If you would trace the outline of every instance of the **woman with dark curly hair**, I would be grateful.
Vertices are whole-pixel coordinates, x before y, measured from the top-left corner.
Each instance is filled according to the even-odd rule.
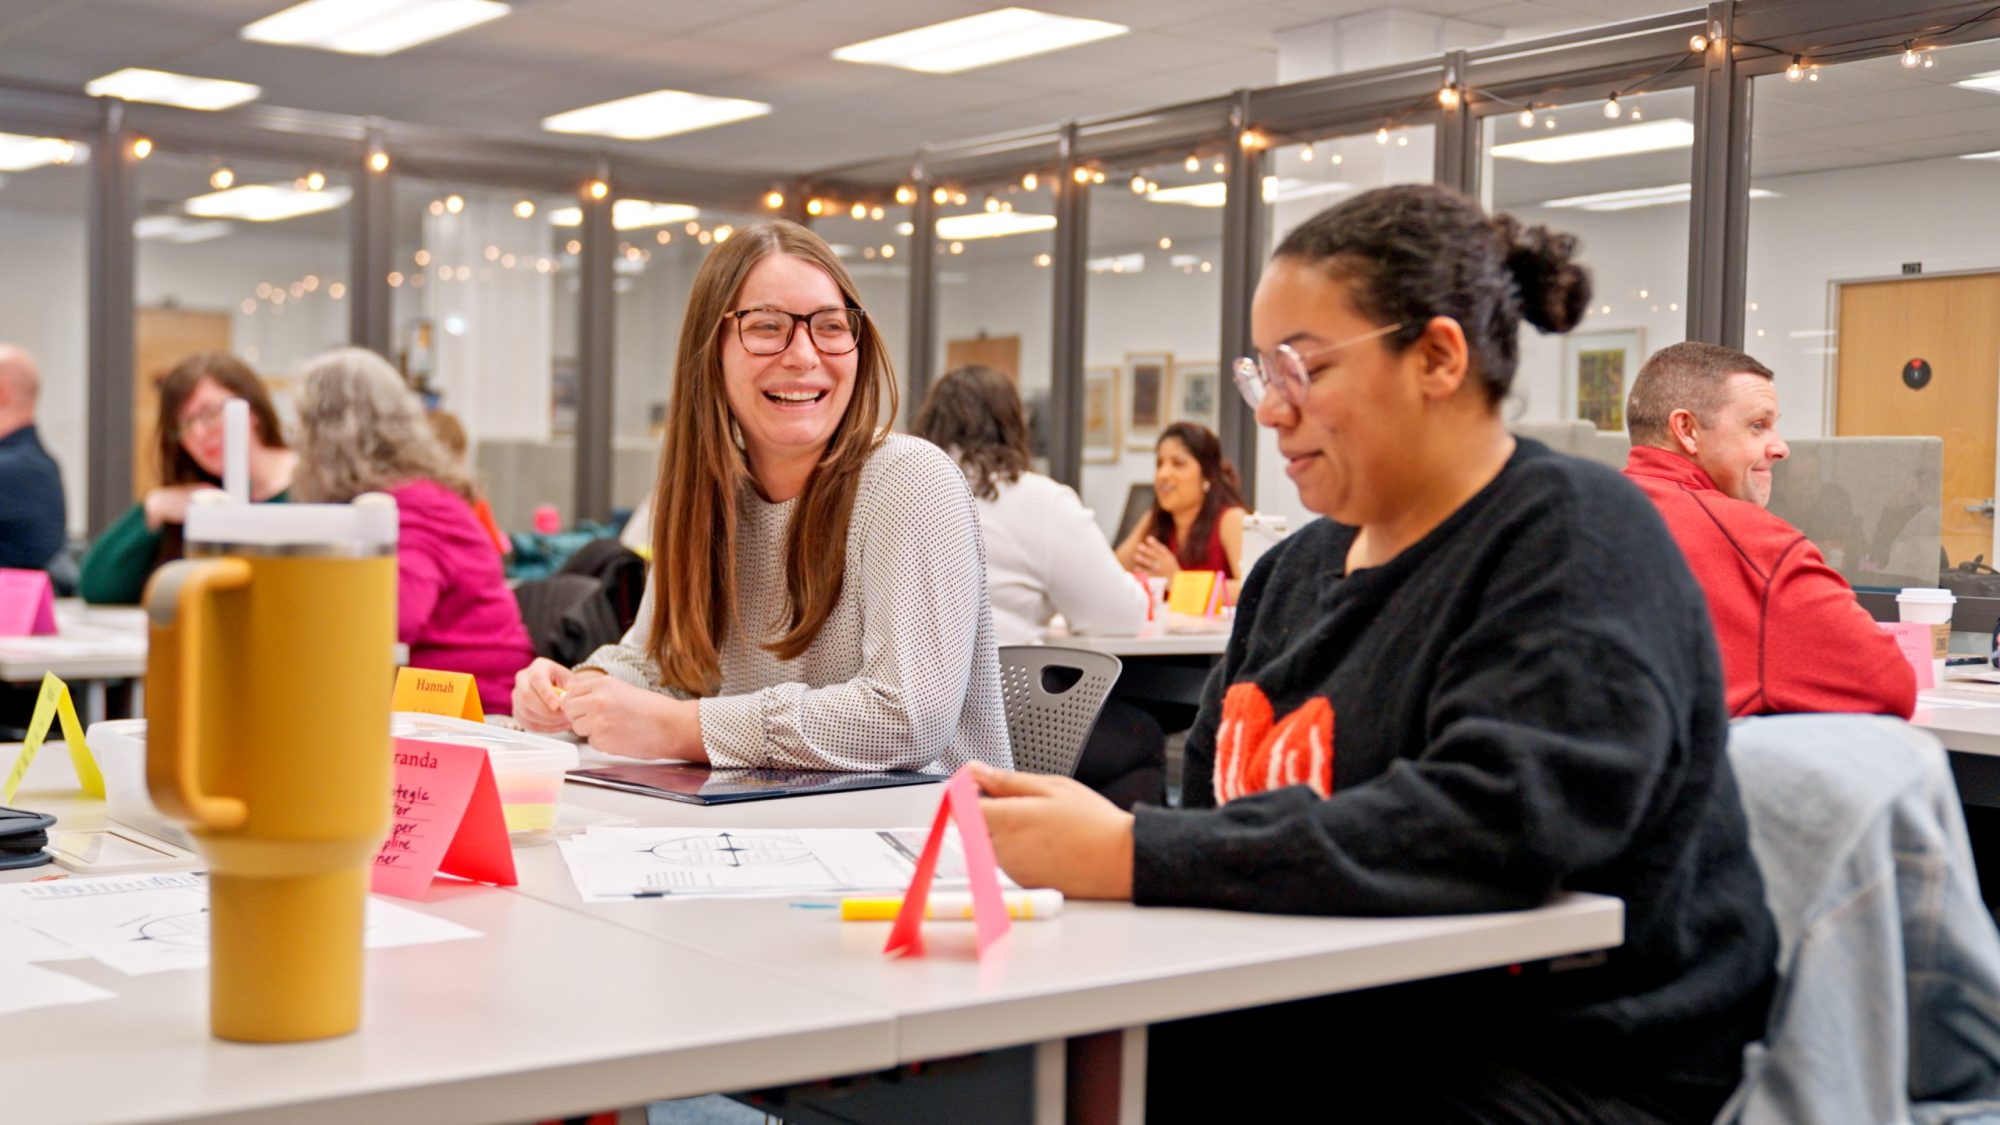
[[[1259,356],[1237,362],[1237,384],[1276,444],[1305,507],[1324,515],[1273,547],[1245,585],[1228,648],[1186,742],[1185,807],[1122,812],[1070,780],[976,768],[999,861],[1018,882],[1091,898],[1281,913],[1399,916],[1528,909],[1568,890],[1616,896],[1625,904],[1624,943],[1605,954],[1157,1026],[1149,1031],[1149,1102],[1167,1112],[1225,1081],[1237,1116],[1327,1104],[1360,1121],[1711,1122],[1739,1079],[1743,1048],[1762,1034],[1773,985],[1776,938],[1727,755],[1721,672],[1702,593],[1647,499],[1614,471],[1509,435],[1498,411],[1515,375],[1520,320],[1560,333],[1580,320],[1590,289],[1572,238],[1485,214],[1471,199],[1432,185],[1363,193],[1307,221],[1283,240],[1255,292],[1250,327]]]

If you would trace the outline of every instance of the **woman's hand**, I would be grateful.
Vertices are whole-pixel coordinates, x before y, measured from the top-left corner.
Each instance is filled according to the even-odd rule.
[[[512,715],[527,730],[544,733],[569,731],[571,725],[562,708],[562,700],[576,677],[570,669],[548,658],[537,658],[517,673],[512,694]]]
[[[179,485],[155,488],[147,493],[143,505],[148,530],[156,531],[166,524],[184,524],[192,494],[209,487],[205,485]]]
[[[1172,550],[1155,537],[1148,536],[1139,542],[1136,552],[1136,567],[1153,576],[1170,578],[1182,568]]]
[[[618,756],[638,758],[671,758],[695,761],[708,761],[700,736],[698,705],[695,701],[677,699],[625,683],[607,674],[575,676],[560,704],[572,730],[598,750]]]
[[[1072,898],[1129,900],[1132,892],[1133,817],[1073,778],[998,770],[975,761],[971,766],[974,778],[989,799],[980,802],[1001,868],[1022,887],[1053,887]]]

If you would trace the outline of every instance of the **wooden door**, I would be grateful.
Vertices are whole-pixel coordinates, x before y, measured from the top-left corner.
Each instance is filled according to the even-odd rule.
[[[1942,545],[1952,565],[1983,555],[1990,564],[1996,558],[1992,506],[1996,480],[1996,411],[2000,409],[2000,273],[1843,284],[1839,289],[1836,433],[1840,435],[1907,435],[1943,437],[1945,445],[1941,503]]]
[[[963,366],[982,365],[1004,373],[1018,386],[1020,367],[1020,339],[1019,335],[1001,336],[989,336],[982,334],[976,337],[948,340],[946,364],[940,375]]]
[[[137,309],[134,344],[133,423],[133,485],[135,498],[143,498],[146,492],[158,484],[158,461],[156,446],[159,383],[184,358],[199,351],[227,351],[231,349],[232,318],[229,313],[162,307],[150,307]]]

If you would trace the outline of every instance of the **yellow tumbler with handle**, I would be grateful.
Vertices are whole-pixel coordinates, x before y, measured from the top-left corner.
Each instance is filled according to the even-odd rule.
[[[390,828],[392,777],[389,726],[397,616],[396,509],[392,498],[369,493],[346,505],[249,505],[204,492],[191,506],[185,526],[188,558],[160,568],[145,591],[150,627],[147,673],[147,790],[165,815],[185,821],[210,870],[211,1031],[230,1041],[279,1042],[333,1037],[355,1030],[360,1019],[364,909],[374,856]]]

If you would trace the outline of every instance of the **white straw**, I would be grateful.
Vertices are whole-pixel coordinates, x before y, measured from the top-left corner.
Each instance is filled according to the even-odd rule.
[[[250,498],[249,459],[249,407],[245,400],[235,397],[224,404],[225,469],[224,476],[225,491],[232,501],[248,502]]]

